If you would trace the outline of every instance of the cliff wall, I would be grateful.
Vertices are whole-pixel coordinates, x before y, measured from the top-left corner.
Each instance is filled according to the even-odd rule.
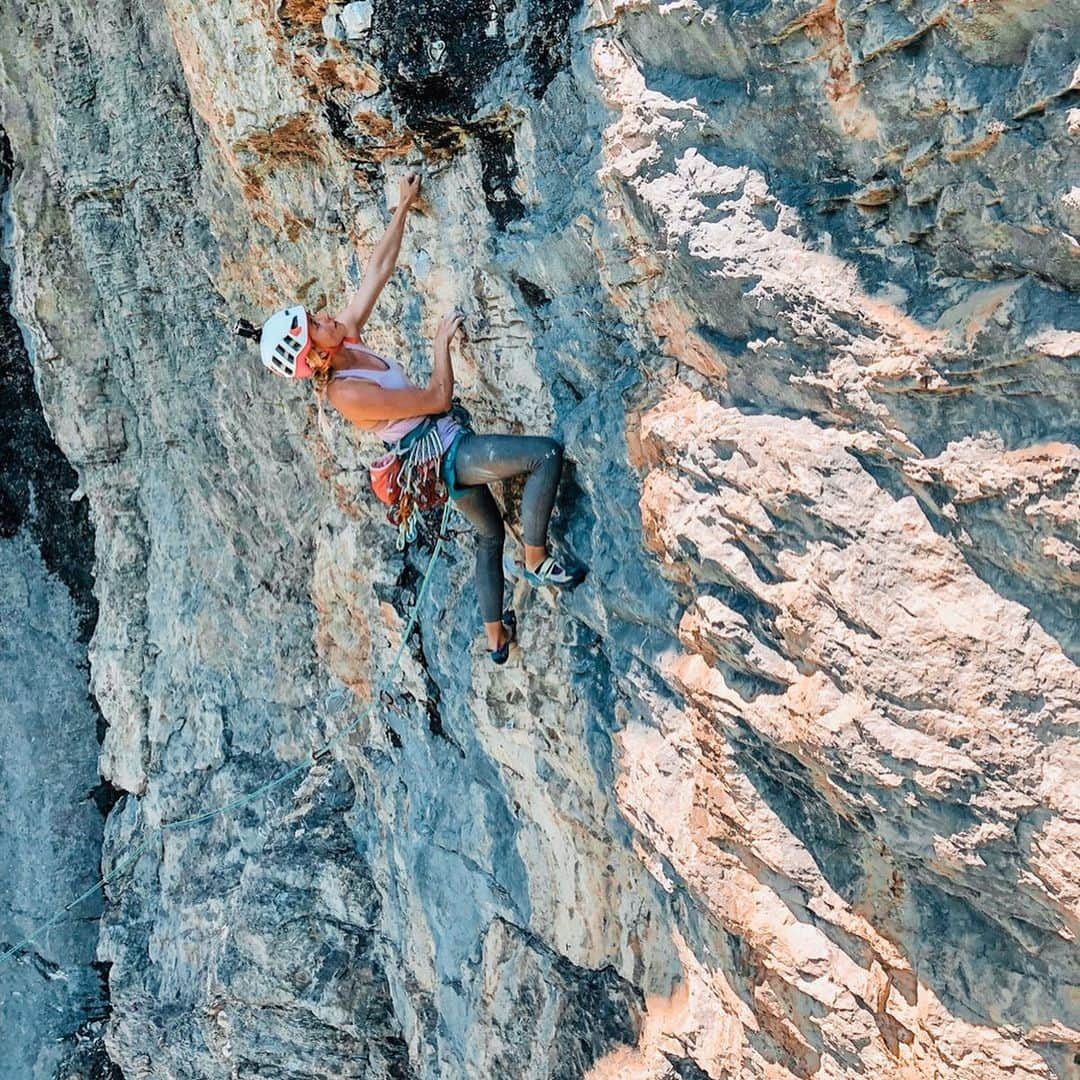
[[[41,401],[93,511],[99,617],[91,646],[92,688],[107,724],[99,767],[125,797],[105,821],[105,868],[146,828],[220,803],[277,775],[354,717],[393,655],[427,560],[424,545],[402,557],[365,485],[372,444],[334,418],[323,435],[307,387],[272,379],[228,327],[293,300],[340,305],[355,285],[407,168],[421,169],[424,197],[365,337],[425,375],[437,318],[456,302],[470,314],[457,365],[459,392],[484,431],[555,431],[569,455],[552,532],[591,573],[567,598],[515,590],[522,648],[499,670],[484,655],[471,581],[473,541],[462,520],[400,674],[372,717],[297,787],[200,829],[166,834],[108,894],[97,944],[112,998],[106,1048],[127,1077],[945,1078],[1029,1080],[1080,1075],[1077,746],[1080,472],[1076,55],[1080,5],[1029,0],[558,2],[511,0],[130,4],[4,0],[0,101],[13,152],[14,310],[32,342]]]

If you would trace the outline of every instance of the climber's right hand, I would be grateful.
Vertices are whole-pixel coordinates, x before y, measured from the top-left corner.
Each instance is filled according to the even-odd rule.
[[[461,329],[465,314],[456,308],[444,314],[440,322],[435,337],[436,344],[447,345],[452,341],[455,334]],[[465,336],[463,329],[461,336]]]

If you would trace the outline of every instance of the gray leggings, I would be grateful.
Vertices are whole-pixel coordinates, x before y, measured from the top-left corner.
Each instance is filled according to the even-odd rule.
[[[457,484],[471,489],[455,501],[455,505],[475,527],[478,534],[476,562],[476,585],[483,622],[498,622],[502,617],[504,581],[502,559],[505,531],[501,515],[487,484],[528,472],[523,492],[521,513],[524,541],[529,546],[544,546],[562,467],[562,446],[550,437],[466,434],[458,445],[454,466]]]

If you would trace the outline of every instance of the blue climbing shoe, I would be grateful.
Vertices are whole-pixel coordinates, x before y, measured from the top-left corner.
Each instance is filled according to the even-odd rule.
[[[493,662],[498,665],[504,665],[508,659],[510,646],[516,639],[517,622],[515,613],[512,609],[508,609],[503,613],[501,621],[509,631],[507,639],[497,650],[489,650],[489,654]]]
[[[523,573],[524,579],[534,586],[544,586],[549,585],[561,589],[572,589],[578,585],[584,580],[586,573],[584,569],[568,570],[555,560],[552,556],[548,555],[534,571],[524,567]]]

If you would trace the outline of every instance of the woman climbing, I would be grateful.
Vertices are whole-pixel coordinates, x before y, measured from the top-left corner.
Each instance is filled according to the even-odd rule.
[[[452,407],[454,377],[450,346],[465,317],[458,309],[444,315],[435,334],[433,372],[426,388],[413,384],[397,362],[368,348],[359,338],[380,293],[395,269],[408,211],[419,196],[420,176],[412,172],[401,180],[399,202],[389,226],[368,261],[360,288],[340,315],[312,314],[299,305],[281,310],[265,322],[260,332],[247,324],[237,331],[259,339],[263,363],[277,375],[313,379],[316,389],[350,422],[379,436],[401,463],[401,476],[441,476],[456,506],[477,529],[476,587],[491,659],[504,664],[517,629],[513,610],[503,611],[504,574],[503,567],[504,525],[488,483],[526,473],[521,512],[524,541],[524,576],[531,584],[572,588],[584,578],[584,572],[567,570],[547,552],[547,530],[562,469],[562,446],[548,437],[474,434],[467,425],[467,415]]]

